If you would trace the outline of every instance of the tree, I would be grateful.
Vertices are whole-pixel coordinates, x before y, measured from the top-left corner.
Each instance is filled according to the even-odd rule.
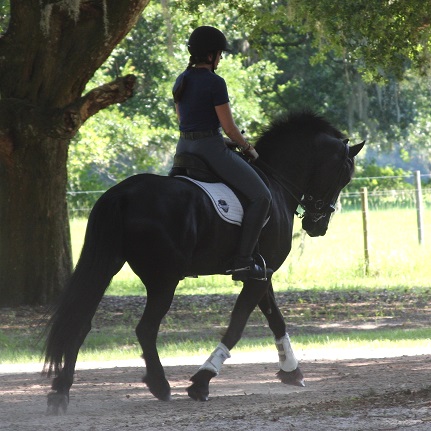
[[[304,31],[311,31],[315,36],[315,44],[320,47],[319,56],[326,52],[334,51],[347,60],[353,60],[358,62],[364,76],[369,80],[385,80],[392,75],[401,80],[406,70],[411,68],[422,74],[428,74],[431,66],[431,2],[427,0],[396,1],[392,0],[373,1],[365,0],[340,0],[336,2],[329,0],[318,0],[311,2],[305,2],[301,0],[291,0],[287,9],[291,19],[298,23],[302,20],[302,27]]]
[[[10,0],[10,18],[7,30],[0,39],[0,305],[47,303],[57,295],[71,271],[70,239],[66,201],[66,187],[67,179],[66,164],[69,141],[88,118],[107,106],[127,100],[133,93],[135,78],[131,75],[119,78],[83,94],[86,84],[115,47],[134,25],[149,0]]]
[[[218,3],[218,8],[224,5],[225,9],[238,11],[241,21],[239,25],[247,29],[251,38],[264,32],[276,33],[280,21],[293,25],[305,34],[310,33],[314,34],[314,44],[318,49],[313,61],[320,61],[329,53],[334,52],[346,61],[357,63],[367,80],[385,80],[392,75],[400,79],[409,67],[421,74],[428,74],[431,66],[431,0],[411,0],[407,1],[393,0],[372,1],[368,0],[315,0],[311,1],[297,0],[226,0]],[[213,0],[189,0],[182,6],[189,11],[194,11],[205,5],[211,5]]]
[[[165,174],[169,171],[178,138],[178,125],[172,97],[172,86],[175,78],[186,67],[189,56],[186,47],[187,36],[198,23],[194,23],[194,15],[176,14],[167,0],[152,1],[127,37],[115,48],[111,56],[97,72],[91,83],[102,82],[117,75],[132,72],[139,77],[139,84],[133,98],[127,103],[104,110],[87,122],[74,139],[69,151],[68,170],[70,190],[102,190],[137,172],[148,171]],[[241,126],[251,137],[264,120],[265,112],[260,95],[265,87],[269,87],[276,71],[274,66],[264,60],[250,62],[239,53],[224,56],[218,71],[228,82],[234,115]],[[228,38],[236,45],[239,36],[235,30],[231,35],[231,26],[216,22],[214,7],[200,15],[200,22],[216,25],[226,32]],[[91,207],[89,198],[98,196],[79,193],[69,197],[69,203],[76,207]],[[96,145],[87,145],[93,141]],[[234,19],[232,12],[229,19]]]
[[[67,208],[65,203],[66,163],[70,141],[84,122],[105,107],[123,102],[131,96],[135,85],[135,78],[130,75],[115,79],[117,66],[109,70],[113,81],[84,92],[90,79],[136,22],[150,0],[0,0],[0,29],[7,29],[0,39],[0,305],[49,302],[60,290],[71,270]],[[421,0],[371,2],[364,0],[317,0],[310,2],[295,0],[228,0],[217,2],[210,0],[159,0],[163,12],[139,23],[147,33],[129,39],[114,55],[122,61],[121,70],[132,70],[134,60],[143,64],[144,84],[151,83],[157,90],[133,101],[126,108],[118,106],[104,116],[104,121],[114,123],[134,116],[137,111],[144,115],[149,128],[161,123],[167,138],[173,131],[169,97],[171,78],[164,80],[181,61],[175,54],[174,34],[181,32],[183,38],[195,25],[211,23],[228,32],[236,52],[244,54],[240,62],[236,59],[229,63],[233,68],[222,75],[241,76],[241,93],[233,89],[232,95],[240,94],[243,105],[234,104],[235,116],[248,132],[254,131],[266,112],[273,114],[283,106],[289,109],[304,97],[316,105],[322,102],[332,108],[337,94],[343,96],[344,88],[336,77],[342,70],[351,83],[348,104],[359,94],[361,102],[349,113],[348,128],[358,128],[352,121],[382,94],[381,88],[375,91],[376,95],[360,81],[357,69],[366,77],[400,78],[408,67],[423,74],[429,68],[430,2]],[[307,70],[309,55],[314,64],[334,56],[333,69]],[[147,55],[158,57],[158,44],[166,44],[168,49],[158,61],[147,65]],[[294,79],[286,73],[283,64],[293,60],[298,68]],[[276,58],[263,57],[258,46],[276,48]],[[283,58],[283,49],[293,42],[298,44],[298,51],[290,51],[290,59]],[[136,59],[134,44],[146,45],[148,32],[152,39]],[[331,84],[319,94],[313,88],[315,82]],[[339,103],[337,112],[330,113],[333,117],[340,116],[345,108]],[[156,144],[159,131],[146,136]],[[167,31],[162,36],[157,30],[159,25],[166,25]],[[128,127],[115,134],[127,137]],[[394,115],[401,119],[397,100]],[[261,83],[250,78],[252,73],[261,78]],[[248,96],[255,93],[258,106]],[[184,15],[184,8],[196,14]],[[73,180],[78,183],[83,179],[75,176]],[[180,19],[173,19],[172,9]],[[182,65],[185,52],[183,39]],[[421,116],[425,124],[428,116]],[[246,74],[242,67],[252,72]],[[141,100],[145,105],[141,111]]]
[[[229,9],[234,2],[223,1],[206,8],[200,2],[174,2],[166,0],[155,0],[145,9],[145,13],[98,73],[104,80],[131,71],[139,77],[141,83],[133,99],[128,103],[101,113],[81,130],[69,152],[69,184],[72,190],[87,190],[102,189],[125,177],[147,168],[159,173],[167,173],[177,139],[177,124],[173,109],[171,92],[172,80],[187,61],[185,42],[188,33],[197,25],[204,24],[214,25],[224,30],[235,55],[226,55],[218,71],[228,80],[235,117],[251,137],[261,124],[282,112],[306,108],[322,113],[354,139],[367,139],[380,150],[395,151],[402,146],[403,160],[407,152],[411,152],[408,134],[418,115],[429,110],[424,103],[418,104],[419,98],[429,101],[429,88],[414,88],[423,80],[409,71],[405,75],[411,82],[397,82],[394,77],[387,78],[387,83],[365,82],[358,70],[362,63],[343,53],[330,52],[323,57],[315,38],[301,26],[293,25],[286,1],[273,2],[253,1],[242,2],[235,10]],[[74,204],[87,207],[92,205],[83,205],[83,193],[73,197]],[[87,143],[98,139],[98,152]],[[187,13],[176,13],[175,4],[181,9],[186,8]],[[406,92],[406,85],[414,90]],[[430,157],[423,153],[423,160]],[[132,157],[124,157],[125,151]],[[219,16],[226,17],[221,23]],[[253,3],[255,8],[247,10]],[[139,126],[134,129],[131,124]]]

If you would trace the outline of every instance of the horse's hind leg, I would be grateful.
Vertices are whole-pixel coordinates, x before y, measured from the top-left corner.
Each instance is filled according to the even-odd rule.
[[[176,287],[178,283],[178,278],[174,281],[163,281],[157,280],[157,283],[146,283],[147,291],[147,301],[142,318],[136,328],[136,334],[143,351],[143,355],[146,365],[146,373],[142,382],[146,383],[150,391],[156,398],[166,401],[170,400],[170,386],[165,377],[165,373],[158,354],[156,343],[160,324],[163,318],[170,308]]]
[[[279,361],[280,369],[277,375],[283,383],[290,384],[301,387],[305,386],[304,382],[304,378],[290,344],[290,340],[286,330],[286,326],[282,315],[276,303],[272,283],[268,289],[267,293],[261,300],[258,305],[268,321],[269,326],[275,336],[277,348],[279,356]]]
[[[65,414],[69,403],[69,392],[73,382],[76,362],[79,350],[83,342],[91,328],[91,324],[89,321],[88,324],[83,326],[83,328],[79,338],[74,345],[72,341],[69,350],[65,354],[64,366],[61,369],[57,376],[53,379],[51,389],[53,390],[48,394],[47,405],[47,415],[58,415],[61,413]]]

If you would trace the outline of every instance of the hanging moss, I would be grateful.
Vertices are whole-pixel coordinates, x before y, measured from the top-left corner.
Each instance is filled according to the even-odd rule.
[[[61,10],[66,11],[69,16],[76,22],[79,20],[81,3],[82,0],[62,0],[55,5]],[[50,22],[52,14],[54,4],[48,4],[44,6],[41,5],[42,9],[41,14],[41,20],[40,24],[42,31],[44,35],[48,35],[50,28]],[[107,0],[103,0],[102,4],[103,10],[103,19],[104,31],[107,36],[109,24],[108,18]]]
[[[52,12],[53,6],[52,4],[47,4],[49,5],[44,6],[41,12],[41,19],[40,26],[42,31],[45,36],[49,34],[50,25],[50,21]]]
[[[60,8],[67,11],[68,13],[75,22],[77,22],[79,18],[79,15],[81,0],[64,0],[59,3]]]
[[[55,5],[60,9],[67,12],[70,17],[76,22],[77,22],[79,18],[80,10],[81,0],[62,0]],[[53,11],[54,4],[47,4],[43,6],[40,1],[41,7],[41,17],[40,26],[44,35],[47,36],[50,31],[50,26],[51,18]]]

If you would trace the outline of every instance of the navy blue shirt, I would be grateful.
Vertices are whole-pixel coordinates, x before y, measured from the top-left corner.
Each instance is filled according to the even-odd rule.
[[[181,99],[178,103],[180,118],[180,131],[200,131],[213,130],[219,128],[220,124],[215,110],[215,106],[223,105],[229,102],[229,97],[225,80],[216,74],[205,68],[192,68],[182,73],[177,79],[174,85],[174,91],[178,86],[183,78],[184,80],[185,88]]]

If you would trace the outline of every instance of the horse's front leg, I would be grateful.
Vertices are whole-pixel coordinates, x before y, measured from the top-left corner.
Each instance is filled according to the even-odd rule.
[[[207,401],[209,393],[209,383],[212,378],[218,375],[225,360],[230,357],[230,351],[237,343],[240,339],[249,317],[251,313],[265,294],[268,287],[268,281],[249,280],[245,282],[242,290],[236,301],[227,330],[221,341],[204,364],[199,369],[197,373],[191,377],[192,385],[186,389],[189,395],[192,399],[200,401]]]
[[[290,342],[290,338],[286,330],[286,326],[282,315],[276,303],[273,288],[271,283],[266,293],[259,303],[259,307],[267,319],[269,326],[275,337],[275,341],[279,357],[279,365],[280,369],[277,374],[277,375],[283,383],[290,384],[297,386],[304,387],[305,385],[303,375],[299,367],[299,363],[295,356]]]

